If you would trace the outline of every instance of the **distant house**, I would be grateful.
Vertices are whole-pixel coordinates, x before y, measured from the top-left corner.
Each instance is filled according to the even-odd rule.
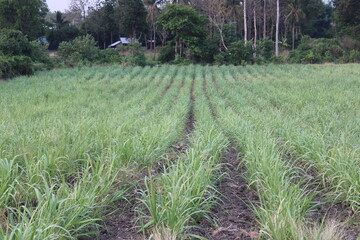
[[[40,42],[42,44],[48,44],[48,42],[46,38],[47,37],[41,36],[43,37],[40,37],[37,39],[39,43]]]
[[[123,45],[125,46],[129,44],[132,40],[131,38],[121,37],[120,36],[120,40],[115,42],[108,46],[110,48],[115,48],[119,45]]]

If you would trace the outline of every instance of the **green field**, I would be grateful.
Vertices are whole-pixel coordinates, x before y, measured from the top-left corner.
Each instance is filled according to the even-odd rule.
[[[224,67],[197,66],[123,67],[118,66],[55,70],[0,83],[0,239],[100,239],[106,228],[110,236],[129,236],[117,239],[141,239],[141,235],[155,239],[197,239],[199,222],[207,221],[210,229],[226,232],[227,227],[217,220],[214,208],[224,208],[221,182],[233,175],[225,173],[228,166],[225,153],[235,148],[239,161],[235,169],[246,181],[246,186],[257,198],[248,206],[256,223],[244,233],[249,238],[251,232],[261,239],[356,239],[359,233],[360,199],[360,64],[317,66],[304,65]],[[130,219],[134,228],[126,233],[114,233],[108,222],[109,217],[123,214],[131,210],[135,219]],[[210,239],[222,239],[211,233],[200,236]],[[116,207],[123,203],[129,203],[125,210]],[[332,213],[335,207],[339,215],[347,213],[345,218]]]

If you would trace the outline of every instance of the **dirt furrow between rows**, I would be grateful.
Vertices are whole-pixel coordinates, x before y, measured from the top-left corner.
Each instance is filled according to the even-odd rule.
[[[105,221],[106,228],[100,233],[99,240],[139,240],[144,239],[144,234],[139,232],[138,213],[137,209],[139,206],[140,193],[139,189],[144,189],[144,178],[149,175],[149,170],[144,170],[138,174],[130,174],[127,182],[132,183],[129,187],[132,191],[129,195],[127,201],[123,200],[117,202],[112,213],[108,215]],[[176,142],[172,144],[171,151],[158,161],[151,170],[151,174],[154,176],[158,175],[162,173],[165,160],[175,161],[178,155],[184,153],[189,146],[189,137],[194,129],[195,116],[194,112],[195,98],[194,90],[195,84],[195,79],[193,79],[191,86],[189,95],[190,99],[190,104],[183,130],[183,136]],[[173,81],[171,81],[166,90],[172,85]]]
[[[213,224],[206,219],[199,223],[199,229],[195,230],[194,234],[213,240],[218,240],[229,239],[233,240],[238,239],[252,239],[259,236],[259,231],[255,217],[255,216],[251,208],[252,204],[256,203],[258,200],[255,193],[248,187],[248,183],[243,176],[246,170],[243,168],[238,168],[240,162],[238,150],[233,146],[235,145],[231,143],[229,147],[222,157],[222,162],[224,165],[223,172],[224,176],[221,181],[217,186],[217,189],[221,195],[218,203],[210,209],[210,216],[213,221]]]
[[[212,240],[235,239],[253,239],[259,236],[259,228],[252,208],[258,201],[256,194],[250,189],[248,183],[244,177],[246,170],[240,163],[241,155],[239,151],[235,146],[234,142],[230,143],[228,148],[222,157],[222,162],[224,166],[222,170],[223,177],[217,186],[217,190],[220,194],[220,198],[217,204],[212,207],[209,214],[212,220],[212,221],[205,219],[199,223],[199,228],[192,233]],[[204,78],[202,85],[204,93],[208,102],[213,119],[221,126],[217,119],[216,112],[208,92],[206,80]]]

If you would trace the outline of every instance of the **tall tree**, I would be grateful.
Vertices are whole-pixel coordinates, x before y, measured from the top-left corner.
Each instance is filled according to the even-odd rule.
[[[285,19],[287,23],[288,22],[289,22],[291,26],[292,40],[292,48],[294,51],[295,47],[295,29],[297,25],[299,29],[300,18],[301,19],[306,16],[305,15],[303,11],[301,10],[297,0],[293,0],[288,6],[290,12],[288,14]],[[296,35],[298,35],[297,33]]]
[[[206,17],[197,13],[193,8],[189,7],[183,7],[177,4],[171,4],[167,6],[167,9],[160,16],[158,20],[159,26],[166,31],[167,31],[167,35],[172,37],[173,41],[168,42],[171,44],[175,44],[174,51],[175,51],[175,55],[179,55],[181,57],[184,55],[188,56],[189,55],[199,53],[200,47],[206,39],[207,33],[205,26],[208,22]],[[189,54],[184,50],[188,50],[191,52]]]
[[[94,0],[72,0],[70,6],[70,10],[75,13],[77,12],[81,17],[81,21],[84,25],[83,26],[85,30],[86,34],[88,29],[87,30],[86,18],[90,11],[94,6],[95,4]]]
[[[69,24],[69,21],[65,20],[65,16],[60,11],[56,11],[55,14],[55,18],[53,19],[52,20],[54,24],[56,29],[58,30],[65,26]]]
[[[205,11],[211,24],[218,30],[220,38],[220,45],[226,50],[228,49],[225,43],[223,31],[224,31],[224,25],[226,21],[226,4],[224,0],[208,0],[208,1],[205,7],[206,7],[206,11]]]
[[[9,29],[14,29],[19,30],[26,35],[31,39],[35,39],[44,34],[45,26],[45,17],[48,10],[45,0],[29,0],[25,1],[21,0],[0,0],[0,28]]]
[[[350,36],[360,41],[360,1],[358,0],[333,0],[334,6],[335,6],[335,10],[334,14],[336,22],[336,28],[341,31],[339,32],[343,35]]]
[[[161,0],[144,0],[144,3],[147,8],[148,15],[147,16],[147,21],[150,23],[151,27],[151,35],[150,39],[154,50],[156,50],[156,19],[160,13],[160,9],[158,8],[158,4],[160,4]],[[154,52],[154,56],[155,58],[155,54]]]
[[[247,26],[247,0],[244,0],[243,5],[244,22],[244,40],[246,44],[247,42],[247,29],[248,31]]]
[[[280,17],[280,2],[281,1],[277,0],[276,7],[276,34],[275,39],[276,37],[275,44],[275,55],[278,56],[279,56],[279,33]]]
[[[140,36],[148,30],[148,26],[146,20],[147,16],[147,12],[143,3],[142,0],[118,0],[118,9],[121,32],[128,35],[135,39],[139,38]]]
[[[117,2],[116,0],[104,0],[99,3],[89,12],[87,17],[85,23],[88,29],[88,33],[92,35],[97,41],[100,47],[105,48],[110,44],[119,39],[119,25],[117,20],[115,16],[115,10]]]
[[[256,6],[256,0],[254,0],[253,3],[253,15],[254,31],[254,56],[256,56],[257,40],[257,21]]]
[[[269,0],[263,0],[263,38],[266,38],[267,36],[266,32],[267,28],[267,1]]]

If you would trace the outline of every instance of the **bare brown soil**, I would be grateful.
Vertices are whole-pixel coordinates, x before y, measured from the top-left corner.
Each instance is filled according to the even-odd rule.
[[[210,216],[214,223],[212,223],[205,219],[199,223],[199,228],[194,230],[192,233],[212,240],[222,240],[253,239],[259,236],[259,229],[253,212],[251,208],[252,204],[256,204],[258,200],[255,193],[250,189],[248,188],[248,184],[243,175],[245,171],[243,168],[238,169],[239,163],[239,153],[234,147],[230,147],[225,153],[221,160],[226,165],[224,172],[226,175],[217,186],[218,191],[222,194],[219,203],[212,207],[210,211]]]
[[[143,236],[140,232],[139,234],[136,221],[137,217],[137,214],[135,210],[136,203],[135,198],[138,194],[134,194],[133,199],[128,202],[124,201],[119,201],[116,206],[116,211],[108,216],[105,220],[106,225],[106,229],[100,232],[100,236],[97,238],[100,240],[139,240],[143,239]]]
[[[254,215],[252,208],[258,201],[255,193],[248,187],[249,185],[244,177],[245,169],[240,167],[239,152],[235,147],[235,143],[231,143],[230,146],[224,154],[222,158],[222,162],[225,167],[222,171],[225,175],[217,187],[217,189],[221,195],[220,200],[216,205],[211,208],[209,215],[213,221],[211,222],[205,219],[199,223],[199,228],[195,229],[193,234],[213,240],[220,240],[253,239],[259,237],[259,228]],[[216,121],[217,118],[215,110],[208,93],[206,80],[204,79],[202,83],[202,88],[208,102],[213,119]],[[213,77],[213,85],[217,86],[216,80]]]
[[[344,234],[346,240],[357,240],[360,235],[360,216],[355,215],[355,213],[348,204],[342,203],[335,203],[331,196],[317,179],[316,174],[309,171],[306,172],[304,177],[308,178],[313,184],[308,187],[310,192],[319,191],[319,193],[313,199],[313,204],[315,208],[308,214],[307,218],[309,223],[321,225],[323,223],[335,221],[335,222],[340,224],[343,229]]]
[[[101,231],[99,237],[96,239],[103,240],[138,240],[145,239],[142,233],[139,232],[139,225],[136,221],[138,218],[138,214],[135,208],[139,206],[139,201],[140,195],[138,190],[136,190],[128,197],[129,201],[120,201],[116,203],[115,211],[111,212],[114,208],[108,209],[110,213],[104,221],[106,228]],[[194,129],[195,116],[194,112],[195,96],[194,92],[195,80],[194,78],[190,90],[190,106],[183,132],[183,138],[173,144],[172,151],[165,156],[154,167],[151,174],[155,176],[159,174],[163,171],[163,161],[166,159],[171,161],[176,159],[178,155],[184,153],[188,147],[189,142],[188,137]],[[143,188],[143,179],[149,174],[146,169],[136,176],[132,181],[135,185],[131,189],[139,189]],[[172,84],[173,80],[165,89],[165,94]]]

